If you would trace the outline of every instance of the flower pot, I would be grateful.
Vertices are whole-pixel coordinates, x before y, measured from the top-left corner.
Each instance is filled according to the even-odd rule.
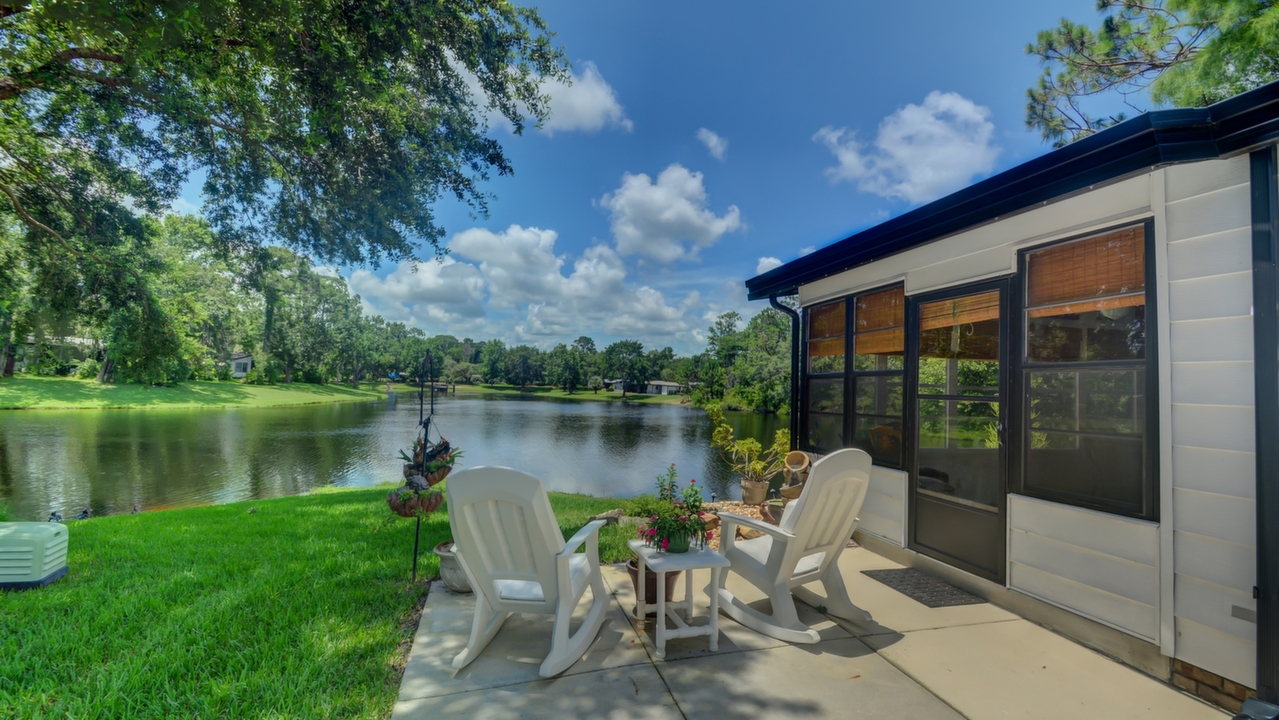
[[[687,535],[680,537],[674,537],[669,539],[669,543],[664,551],[671,553],[687,553],[690,547],[690,539]]]
[[[647,606],[655,608],[646,615],[652,617],[656,615],[657,591],[657,574],[653,571],[646,568],[645,575],[645,602]],[[677,571],[665,572],[666,577],[665,584],[665,602],[673,602],[675,584],[681,572]],[[634,591],[638,596],[638,570],[635,560],[631,559],[626,564],[626,568],[631,579]]]
[[[454,544],[452,540],[448,540],[435,545],[434,552],[439,559],[441,577],[448,588],[459,593],[470,593],[474,591],[454,552]]]
[[[740,483],[743,504],[750,505],[757,505],[765,501],[770,484],[766,481],[754,481],[742,479]]]

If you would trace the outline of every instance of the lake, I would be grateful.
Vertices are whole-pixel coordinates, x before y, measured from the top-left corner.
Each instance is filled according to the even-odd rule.
[[[417,432],[418,406],[415,396],[393,396],[380,401],[261,409],[0,411],[0,496],[18,520],[43,520],[54,510],[69,519],[88,506],[97,515],[159,509],[298,494],[319,486],[366,486],[403,479],[398,449],[408,449]],[[674,461],[683,483],[693,477],[721,499],[740,496],[735,479],[709,444],[712,427],[703,410],[682,406],[546,400],[463,394],[437,397],[435,424],[447,439],[465,453],[457,469],[487,464],[515,467],[541,478],[548,490],[622,497],[653,491],[654,477]],[[786,417],[728,413],[739,437],[752,436],[768,444],[777,429],[786,427]]]

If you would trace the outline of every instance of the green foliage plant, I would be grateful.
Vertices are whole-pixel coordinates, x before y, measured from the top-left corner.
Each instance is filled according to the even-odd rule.
[[[100,370],[100,363],[94,358],[87,358],[77,363],[75,371],[76,377],[82,379],[93,379],[97,377]]]
[[[790,435],[788,429],[782,429],[775,432],[773,444],[766,450],[759,441],[752,438],[736,439],[733,429],[726,419],[719,403],[711,403],[707,408],[707,413],[715,426],[712,437],[711,445],[719,451],[723,459],[742,480],[761,482],[768,479],[782,469],[786,455],[790,450]]]
[[[1125,120],[1126,113],[1095,114],[1085,103],[1098,96],[1116,96],[1131,109],[1140,112],[1146,98],[1156,106],[1196,107],[1211,104],[1279,78],[1279,5],[1269,0],[1096,0],[1097,11],[1105,14],[1098,29],[1064,19],[1053,29],[1041,31],[1026,51],[1038,57],[1044,70],[1036,86],[1027,91],[1026,124],[1058,147]]]

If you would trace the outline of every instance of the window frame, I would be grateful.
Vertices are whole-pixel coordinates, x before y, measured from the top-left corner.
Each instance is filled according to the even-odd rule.
[[[843,379],[843,448],[857,447],[853,443],[858,417],[891,417],[871,414],[860,415],[856,411],[856,379],[871,377],[898,377],[903,395],[902,415],[896,416],[902,423],[901,448],[897,462],[888,462],[871,456],[876,466],[898,469],[905,469],[907,455],[906,420],[908,413],[905,396],[906,388],[906,370],[909,366],[908,353],[909,332],[903,324],[903,341],[902,368],[897,370],[856,370],[855,349],[855,318],[857,298],[891,290],[902,289],[904,304],[906,300],[904,282],[899,281],[865,289],[804,307],[803,335],[799,360],[803,373],[801,386],[799,434],[796,446],[808,452],[834,452],[830,449],[823,450],[814,447],[808,443],[810,384],[811,380]],[[810,373],[808,349],[810,338],[811,309],[838,302],[844,303],[845,324],[844,339],[844,368],[842,372],[822,373]],[[903,303],[903,318],[906,313]]]
[[[1025,248],[1018,251],[1015,291],[1010,293],[1014,322],[1010,324],[1010,376],[1015,385],[1015,402],[1009,402],[1010,422],[1009,446],[1010,490],[1019,494],[1049,501],[1147,521],[1159,522],[1160,467],[1159,352],[1155,229],[1153,218],[1138,222],[1129,222]],[[1081,494],[1038,488],[1027,484],[1027,463],[1031,429],[1028,424],[1029,374],[1035,372],[1103,370],[1131,370],[1144,369],[1145,419],[1141,440],[1143,447],[1143,474],[1140,508]],[[1036,252],[1136,227],[1143,228],[1145,297],[1145,358],[1137,360],[1033,362],[1029,360],[1027,329],[1027,305],[1030,278],[1028,270],[1029,256]]]

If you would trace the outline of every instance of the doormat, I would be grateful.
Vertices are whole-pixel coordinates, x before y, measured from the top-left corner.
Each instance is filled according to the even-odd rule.
[[[986,601],[952,585],[911,568],[895,569],[863,570],[862,573],[931,608],[945,607],[986,603]]]

